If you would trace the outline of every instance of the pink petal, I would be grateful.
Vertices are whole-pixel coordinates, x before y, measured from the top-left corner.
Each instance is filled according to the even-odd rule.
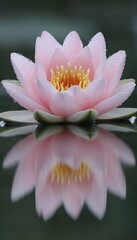
[[[46,70],[47,72],[49,65],[50,61],[55,51],[60,45],[50,33],[44,31],[41,36],[41,39],[39,36],[36,41],[35,52],[35,60],[37,63],[41,63],[44,67]]]
[[[50,82],[51,76],[50,68],[51,69],[55,72],[53,73],[55,73],[57,69],[57,65],[59,68],[62,64],[64,67],[65,68],[69,67],[68,66],[68,60],[67,58],[61,49],[62,48],[57,48],[54,53],[51,59],[49,68],[48,73],[48,79]]]
[[[65,92],[60,92],[56,94],[52,97],[52,98],[50,102],[50,108],[54,114],[56,114],[60,116],[67,117],[76,112],[80,111],[81,109],[80,105],[79,105],[73,97],[69,94]]]
[[[45,107],[39,104],[27,96],[23,88],[19,86],[13,81],[13,83],[6,81],[2,81],[2,83],[4,87],[10,96],[23,107],[31,111],[39,110],[43,110],[47,112],[49,112]]]
[[[98,176],[97,173],[93,173],[95,174],[92,179],[91,189],[90,187],[89,192],[87,197],[86,200],[88,206],[95,215],[96,216],[100,219],[104,216],[106,208],[107,194],[107,190],[105,178],[103,173],[100,172],[100,173]]]
[[[107,97],[112,95],[112,94],[117,86],[120,79],[125,65],[125,61],[126,55],[125,51],[120,51],[116,53],[112,55],[112,56],[107,59],[105,69],[105,78],[107,82],[108,88],[108,90],[106,94]]]
[[[36,74],[35,87],[35,91],[40,100],[40,103],[45,106],[46,106],[47,110],[48,108],[49,99],[52,94],[57,92],[57,91],[53,85],[48,81],[47,80],[47,76],[44,68],[43,65],[39,64],[36,64],[36,69],[35,67]]]
[[[73,185],[69,186],[66,186],[66,188],[64,194],[64,206],[67,212],[73,219],[77,219],[83,207],[84,202],[82,196],[81,192],[79,191],[78,186],[74,185],[74,182]]]
[[[32,191],[35,184],[36,178],[36,171],[34,161],[35,157],[33,153],[35,152],[33,151],[26,155],[20,162],[15,174],[12,188],[11,197],[14,202],[20,198],[21,198],[27,194]]]
[[[120,139],[116,137],[113,133],[107,131],[103,131],[102,129],[102,133],[104,134],[100,134],[99,138],[100,142],[104,145],[104,148],[106,148],[106,146],[108,146],[107,148],[111,150],[111,152],[113,152],[121,162],[127,165],[135,165],[135,158],[133,153],[129,146]]]
[[[92,61],[93,63],[94,69],[96,69],[102,65],[104,65],[106,58],[106,46],[104,37],[102,33],[97,33],[91,40],[88,45],[88,46],[90,49],[92,57]]]
[[[18,79],[21,83],[22,86],[28,95],[34,99],[36,99],[36,95],[34,91],[34,87],[35,73],[35,67],[34,63],[30,60],[21,55],[14,53],[12,53],[11,56],[11,61],[15,72]]]
[[[104,69],[102,65],[100,68],[99,66],[96,70],[95,68],[94,79],[95,79],[99,78],[104,77]]]
[[[22,158],[26,155],[27,155],[30,150],[35,149],[35,144],[36,142],[34,141],[34,137],[33,135],[29,135],[29,136],[19,142],[9,151],[4,159],[3,166],[5,168],[9,168],[15,165]]]
[[[36,75],[35,80],[35,85],[34,83],[35,92],[37,96],[38,100],[39,98],[38,103],[39,103],[43,105],[43,100],[41,94],[37,85],[37,79],[43,79],[41,80],[46,81],[47,79],[47,75],[43,66],[44,65],[38,64],[36,62],[35,67],[35,77]]]
[[[89,69],[90,71],[90,75],[89,73],[90,82],[93,79],[94,75],[94,71],[91,57],[91,53],[89,47],[86,47],[82,49],[82,50],[77,56],[73,62],[73,66],[72,64],[73,67],[78,66],[79,68],[81,65],[83,70],[84,68],[85,72]]]
[[[134,79],[124,79],[126,80],[121,80],[119,81],[119,85],[117,87],[114,93],[115,94],[117,94],[121,92],[122,90],[125,91],[131,86],[135,86],[134,87],[136,86],[135,81]]]
[[[51,97],[52,96],[57,93],[58,93],[57,89],[48,81],[46,79],[40,78],[38,79],[37,80],[37,89],[39,96],[44,104],[47,106],[48,109],[49,105],[49,104]]]
[[[79,53],[82,50],[83,46],[83,45],[78,34],[76,33],[78,32],[72,31],[74,32],[70,32],[65,39],[63,45],[63,50],[65,54],[68,58],[68,60],[71,64],[73,62],[75,58]]]
[[[101,114],[102,113],[108,112],[109,111],[119,106],[130,96],[133,91],[135,87],[135,83],[133,82],[129,82],[122,84],[122,87],[117,88],[117,92],[111,97],[107,99],[106,99],[103,101],[94,106],[93,109],[94,109]]]
[[[101,78],[96,79],[90,83],[84,91],[86,97],[87,103],[87,108],[91,108],[101,100],[103,94],[104,94],[106,83],[104,78],[103,77],[99,77]]]
[[[59,193],[56,192],[51,184],[51,181],[47,178],[46,180],[45,175],[43,176],[42,177],[40,173],[40,178],[38,179],[38,183],[36,185],[36,208],[39,215],[42,215],[45,220],[49,219],[55,212],[59,206],[61,202],[59,197]]]
[[[43,65],[39,64],[41,63],[36,63],[35,66],[35,73],[36,79],[45,79],[43,80],[47,79],[47,75]]]
[[[75,85],[75,86],[70,87],[67,91],[67,93],[71,95],[77,102],[81,107],[81,111],[83,108],[84,110],[87,105],[87,97],[85,93],[80,87]]]
[[[51,47],[52,48],[56,47],[54,46],[59,47],[60,45],[56,39],[48,32],[47,31],[43,31],[41,35],[41,39],[44,40],[42,41],[46,43],[44,44],[49,44]]]

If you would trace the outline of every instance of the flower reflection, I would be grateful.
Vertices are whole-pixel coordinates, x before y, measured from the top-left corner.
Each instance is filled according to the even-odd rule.
[[[35,188],[36,206],[37,213],[42,216],[45,220],[49,219],[61,205],[64,205],[65,211],[75,220],[79,215],[85,203],[91,212],[98,218],[101,219],[105,214],[107,198],[107,190],[121,198],[126,198],[126,186],[125,177],[120,163],[124,163],[128,165],[135,165],[135,158],[130,148],[121,140],[112,133],[100,128],[94,127],[90,131],[74,126],[64,127],[52,126],[52,127],[35,131],[35,132],[19,142],[7,155],[4,160],[4,167],[10,167],[16,163],[18,164],[14,179],[11,194],[12,201],[17,201]]]

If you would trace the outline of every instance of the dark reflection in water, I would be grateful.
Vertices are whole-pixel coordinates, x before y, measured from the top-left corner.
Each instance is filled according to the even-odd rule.
[[[10,168],[17,163],[17,167],[12,185],[11,196],[12,201],[17,201],[34,190],[35,189],[36,212],[46,220],[52,217],[58,208],[63,205],[68,215],[75,219],[77,219],[85,203],[88,207],[89,211],[93,213],[99,219],[103,218],[106,210],[107,196],[107,191],[108,191],[120,198],[125,199],[126,197],[126,183],[124,173],[121,165],[122,163],[130,166],[135,165],[135,159],[132,151],[129,146],[112,133],[97,127],[93,127],[90,129],[86,129],[74,126],[63,127],[59,126],[53,126],[55,127],[43,128],[39,128],[19,142],[14,146],[6,156],[3,163],[4,168]],[[21,128],[21,133],[26,133],[32,130],[29,126]],[[9,131],[10,135],[14,136],[19,133],[20,128]]]

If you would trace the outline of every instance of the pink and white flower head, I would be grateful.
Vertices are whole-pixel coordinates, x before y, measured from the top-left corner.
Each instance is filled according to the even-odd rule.
[[[11,53],[11,61],[18,80],[19,81],[7,80],[2,81],[3,86],[12,98],[22,106],[29,111],[30,116],[35,118],[39,122],[63,122],[61,121],[75,122],[87,120],[95,120],[107,113],[121,105],[131,94],[134,89],[135,84],[133,79],[124,80],[120,80],[125,65],[126,51],[119,51],[108,58],[106,58],[106,46],[104,37],[102,33],[98,33],[94,36],[86,47],[84,47],[79,36],[76,32],[70,32],[65,39],[63,45],[57,42],[53,36],[50,33],[43,31],[41,37],[37,37],[35,51],[35,63],[19,54],[15,53]],[[118,114],[121,118],[121,110],[117,109],[113,112],[113,117]],[[14,118],[12,115],[12,120],[18,120],[13,111]],[[125,115],[122,108],[122,115]],[[4,116],[8,118],[8,114]],[[132,110],[130,109],[130,115]],[[4,115],[0,115],[1,118]]]

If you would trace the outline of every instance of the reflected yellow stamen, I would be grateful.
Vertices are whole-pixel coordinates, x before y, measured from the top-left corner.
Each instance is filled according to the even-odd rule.
[[[90,175],[90,170],[86,162],[83,161],[79,167],[80,168],[74,169],[71,168],[71,167],[64,163],[57,163],[53,169],[52,168],[51,175],[51,179],[52,183],[53,181],[57,183],[62,183],[60,184],[68,183],[68,185],[73,182],[78,183],[76,182],[80,182],[80,183],[87,179],[87,180],[89,179],[91,174]]]
[[[89,80],[89,75],[90,71],[89,69],[85,72],[82,68],[82,66],[79,67],[75,66],[72,70],[69,62],[66,70],[62,64],[59,68],[59,66],[56,67],[56,71],[54,71],[51,69],[50,68],[51,74],[51,83],[55,86],[58,91],[65,91],[69,88],[75,85],[77,85],[81,87],[83,89],[85,89],[88,85],[90,81]]]

